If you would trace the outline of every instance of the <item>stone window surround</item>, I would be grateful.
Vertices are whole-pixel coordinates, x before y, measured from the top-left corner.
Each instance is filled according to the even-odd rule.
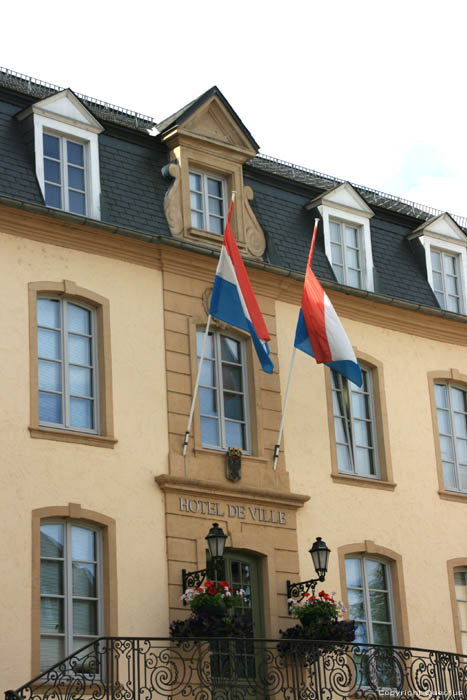
[[[373,477],[369,478],[358,475],[345,474],[339,471],[338,466],[335,437],[334,418],[332,396],[331,369],[325,368],[325,386],[327,401],[327,409],[330,444],[331,468],[331,478],[337,483],[345,483],[351,485],[393,491],[397,485],[393,479],[392,463],[390,449],[389,433],[384,382],[383,364],[375,358],[358,350],[355,346],[354,351],[357,358],[368,369],[372,371],[375,426],[378,450],[379,480]]]
[[[395,626],[397,637],[397,646],[410,646],[410,641],[406,598],[403,571],[403,564],[401,555],[390,549],[376,544],[369,539],[363,542],[340,546],[338,550],[339,572],[343,604],[348,609],[348,602],[345,563],[346,556],[358,555],[369,558],[374,557],[380,559],[390,567],[392,583],[393,600],[395,616]]]
[[[460,385],[463,389],[467,390],[467,375],[462,374],[456,369],[433,371],[428,373],[428,387],[431,406],[436,463],[439,489],[438,493],[441,499],[467,503],[467,492],[460,492],[445,490],[444,481],[438,429],[437,410],[434,388],[436,381],[441,381],[446,384],[453,384]]]
[[[32,649],[31,660],[33,677],[40,673],[40,662],[40,522],[49,519],[72,519],[73,521],[96,525],[101,529],[102,537],[103,563],[104,636],[118,636],[118,597],[116,554],[116,523],[114,519],[100,513],[82,508],[81,504],[70,503],[66,506],[51,506],[32,510],[32,564],[31,577],[32,599],[31,627]]]
[[[454,580],[454,574],[456,569],[467,569],[467,557],[457,558],[448,560],[447,564],[448,580],[452,612],[453,627],[457,653],[462,654],[462,642],[459,619],[459,615],[456,594]]]
[[[117,441],[114,436],[110,337],[110,305],[107,299],[89,290],[77,286],[75,282],[64,280],[60,282],[32,282],[28,284],[29,307],[30,378],[30,423],[29,430],[32,438],[44,439],[84,444],[100,447],[113,448]],[[72,301],[82,302],[96,309],[99,377],[98,387],[99,403],[99,419],[100,431],[99,435],[65,429],[44,427],[39,424],[38,397],[37,329],[36,303],[37,296],[49,294],[56,296],[63,296]]]

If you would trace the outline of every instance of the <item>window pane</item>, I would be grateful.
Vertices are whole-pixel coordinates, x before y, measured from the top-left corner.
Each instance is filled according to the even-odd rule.
[[[453,387],[451,390],[451,396],[452,406],[455,411],[467,412],[467,392]]]
[[[349,447],[345,445],[337,445],[337,453],[338,467],[340,471],[353,471],[352,463],[351,460]]]
[[[447,293],[453,295],[457,295],[458,293],[458,289],[457,278],[452,276],[447,276],[446,279],[446,289]]]
[[[44,179],[47,181],[58,184],[61,184],[61,169],[59,161],[53,161],[48,159],[44,159]]]
[[[347,263],[349,267],[360,269],[359,255],[358,251],[352,249],[348,249],[347,252]]]
[[[442,460],[447,461],[453,461],[453,456],[452,439],[441,435],[440,438],[440,447]]]
[[[459,614],[460,626],[462,630],[467,630],[467,603],[465,602],[458,602],[458,608]]]
[[[203,210],[202,201],[202,195],[195,192],[191,192],[190,195],[190,205],[192,209],[201,211]]]
[[[199,388],[199,395],[200,413],[210,415],[217,416],[217,392],[214,390],[203,388]]]
[[[57,208],[62,208],[61,193],[61,188],[57,186],[48,184],[46,182],[45,186],[45,202],[46,206]]]
[[[362,583],[361,560],[358,558],[346,558],[345,562],[346,574],[346,581],[348,586],[357,587],[362,587]]]
[[[436,404],[438,408],[447,408],[447,397],[446,386],[442,385],[436,384],[434,388],[435,390],[435,394]]]
[[[354,643],[356,644],[360,644],[366,642],[368,642],[368,639],[366,625],[363,621],[357,625],[355,634],[355,638]]]
[[[70,190],[68,194],[69,198],[69,211],[73,213],[80,214],[86,214],[85,201],[85,195],[74,191]]]
[[[358,248],[358,232],[356,228],[346,226],[345,230],[346,232],[346,245],[351,247]]]
[[[87,528],[83,528],[78,526],[72,526],[72,560],[91,561],[96,561],[96,546],[95,542],[96,534],[94,531]]]
[[[96,565],[94,564],[73,563],[72,568],[72,584],[73,596],[82,597],[97,597]]]
[[[343,267],[336,265],[333,264],[333,270],[335,275],[338,282],[343,284],[344,282],[344,274]]]
[[[440,433],[447,435],[451,435],[451,430],[449,418],[449,413],[447,410],[439,409],[437,410],[438,424],[438,428]]]
[[[226,447],[239,447],[243,449],[245,447],[244,440],[244,425],[239,423],[235,423],[225,420],[226,442]]]
[[[54,391],[61,391],[61,363],[42,360],[39,360],[39,375],[38,377],[39,389],[46,389]]]
[[[76,333],[87,334],[91,334],[91,314],[89,310],[74,304],[68,303],[67,306],[67,314],[68,330]]]
[[[201,417],[201,426],[202,442],[204,445],[208,445],[219,446],[218,421],[217,419]]]
[[[57,359],[57,360],[61,359],[61,335],[60,331],[56,331],[39,328],[38,331],[38,356],[44,358]]]
[[[94,601],[89,601],[73,600],[73,633],[95,635],[97,634],[97,603]]]
[[[441,274],[435,271],[433,271],[433,281],[434,289],[437,291],[444,292],[443,280]]]
[[[439,252],[432,250],[431,253],[431,258],[432,266],[433,270],[436,270],[441,271],[441,257]]]
[[[351,396],[352,404],[352,408],[353,414],[355,418],[368,418],[369,415],[368,402],[367,396],[356,391],[352,391]]]
[[[84,166],[84,149],[83,145],[79,144],[69,141],[67,141],[67,158],[69,163],[80,166]]]
[[[206,386],[216,386],[215,368],[215,364],[213,360],[209,360],[205,358],[202,365],[200,380],[200,384]]]
[[[453,463],[449,462],[443,462],[443,476],[445,488],[449,490],[457,490],[457,485],[455,473],[455,468]]]
[[[454,571],[454,581],[456,592],[456,599],[467,600],[467,571]]]
[[[60,157],[59,142],[59,138],[48,134],[43,133],[43,149],[44,155],[52,158],[59,159]]]
[[[206,340],[205,353],[205,358],[214,358],[214,348],[213,335],[209,333]],[[197,347],[197,354],[198,358],[201,356],[204,337],[204,331],[198,330],[196,335]]]
[[[57,663],[65,657],[64,646],[64,638],[42,638],[40,646],[40,670],[42,671],[46,670]]]
[[[366,619],[365,611],[364,609],[363,590],[348,589],[349,619]]]
[[[240,363],[240,343],[235,340],[221,336],[221,343],[222,359],[231,362]]]
[[[209,230],[210,232],[218,235],[222,235],[224,231],[224,224],[223,219],[217,218],[218,217],[209,216]]]
[[[452,275],[456,275],[456,256],[446,255],[446,254],[443,256],[444,260],[444,269],[447,274]]]
[[[370,590],[370,604],[372,619],[376,621],[390,622],[390,615],[389,602],[387,593],[378,593]]]
[[[356,450],[356,471],[363,475],[375,475],[373,451],[365,448],[358,447]]]
[[[70,394],[74,394],[82,396],[87,396],[91,397],[93,395],[92,388],[92,370],[80,367],[70,366],[69,369],[69,374]]]
[[[354,431],[355,443],[360,446],[372,446],[371,423],[367,421],[355,420],[354,423]]]
[[[460,490],[465,491],[467,492],[467,466],[462,465],[460,466],[459,467],[459,472]]]
[[[93,429],[93,402],[90,400],[72,397],[70,399],[70,424],[72,427]]]
[[[342,248],[340,245],[335,244],[331,244],[331,249],[332,259],[333,263],[335,263],[339,265],[343,265]]]
[[[234,394],[224,393],[224,411],[225,417],[237,420],[244,420],[243,400],[243,396]]]
[[[345,424],[343,419],[336,417],[334,420],[335,434],[335,438],[337,443],[343,443],[347,444],[347,437],[345,431]]]
[[[85,188],[84,183],[84,170],[68,165],[68,186],[74,189],[84,191]]]
[[[209,195],[213,195],[217,197],[222,197],[222,182],[209,178],[208,179],[208,193]]]
[[[68,334],[68,358],[70,363],[85,365],[92,365],[91,356],[91,342],[90,338]]]
[[[331,240],[332,242],[341,243],[341,234],[340,225],[334,222],[330,222],[330,234]]]
[[[455,435],[459,438],[467,438],[467,415],[463,414],[455,413],[454,416]]]
[[[40,628],[41,632],[56,633],[63,633],[64,629],[63,622],[63,599],[51,598],[41,598],[40,611]]]
[[[366,560],[366,571],[367,575],[368,587],[383,590],[387,590],[386,573],[386,567],[383,563],[376,561],[370,560]]]
[[[356,287],[360,287],[361,285],[361,277],[360,272],[358,272],[354,270],[349,269],[348,271],[348,275],[347,284],[350,286]]]
[[[60,315],[60,302],[56,300],[40,298],[37,301],[36,314],[37,312],[37,321],[38,325],[47,326],[54,328],[61,328]]]
[[[390,625],[373,624],[373,632],[374,644],[381,644],[392,645],[392,631]]]
[[[199,229],[203,229],[204,227],[204,223],[203,214],[201,213],[192,211],[191,214],[191,219],[192,227]]]
[[[63,526],[59,524],[43,524],[40,529],[40,553],[42,557],[63,557]]]
[[[190,188],[191,190],[195,190],[199,192],[201,191],[201,176],[197,174],[191,173],[190,172],[189,178],[190,184]]]
[[[242,373],[241,368],[235,366],[222,364],[222,370],[223,384],[224,390],[242,391]]]
[[[447,310],[451,311],[455,313],[459,313],[460,311],[460,303],[459,298],[452,296],[448,296],[447,299]]]
[[[222,202],[221,200],[210,197],[208,200],[209,213],[212,214],[222,217],[223,215],[223,209]]]
[[[40,567],[40,590],[41,594],[63,595],[63,565],[62,561],[52,561],[42,560]]]
[[[45,393],[46,392],[39,392],[39,420],[42,422],[62,424],[62,402],[61,395]]]

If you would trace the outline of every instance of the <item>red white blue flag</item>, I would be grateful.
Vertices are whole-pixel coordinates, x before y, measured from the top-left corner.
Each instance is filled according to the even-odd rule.
[[[214,317],[250,334],[256,351],[263,370],[268,373],[273,373],[273,364],[270,358],[268,342],[270,337],[247,275],[246,269],[237,246],[230,224],[233,205],[232,200],[228,212],[223,242],[215,277],[209,312]]]
[[[311,265],[317,229],[316,222],[307,265],[301,307],[297,325],[294,346],[315,358],[317,363],[323,363],[348,379],[358,386],[362,386],[362,376],[360,367],[348,337],[327,295],[311,269]]]

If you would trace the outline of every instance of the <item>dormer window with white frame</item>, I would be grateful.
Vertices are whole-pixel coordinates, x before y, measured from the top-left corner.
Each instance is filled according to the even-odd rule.
[[[418,238],[424,247],[427,273],[427,278],[441,309],[462,314],[467,314],[467,237],[449,214],[445,213],[426,222],[409,234],[408,239]]]
[[[325,251],[338,282],[347,286],[374,291],[373,266],[370,226],[370,219],[374,214],[362,198],[349,183],[345,183],[322,195],[306,205],[307,210],[317,208],[322,217],[325,247]]]
[[[71,90],[64,90],[33,105],[19,114],[18,119],[26,123],[29,118],[32,122],[31,127],[33,131],[36,174],[44,199],[45,206],[94,219],[100,219],[100,184],[98,135],[104,129]]]
[[[193,228],[207,231],[222,236],[224,232],[225,225],[226,203],[226,183],[224,179],[200,171],[190,170],[189,177],[190,191],[191,224]]]

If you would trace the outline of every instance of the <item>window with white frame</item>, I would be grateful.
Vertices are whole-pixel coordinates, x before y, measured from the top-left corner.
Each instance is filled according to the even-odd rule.
[[[226,450],[229,447],[238,447],[248,453],[250,449],[247,390],[246,351],[244,342],[220,332],[208,333],[199,386],[199,402],[202,446]],[[202,351],[204,332],[200,329],[197,333],[197,345],[198,363]]]
[[[204,230],[222,236],[224,232],[226,207],[225,204],[225,193],[226,189],[224,180],[220,178],[200,172],[190,171],[189,176],[190,190],[191,223],[194,228]]]
[[[391,582],[391,573],[389,565],[379,559],[353,556],[345,559],[346,582],[349,611],[349,618],[356,621],[355,644],[359,645],[360,651],[356,650],[355,659],[359,677],[358,682],[360,686],[385,687],[398,687],[400,679],[399,670],[391,649],[386,654],[381,648],[375,654],[373,649],[364,648],[365,643],[372,644],[392,645],[396,644],[394,609]]]
[[[373,387],[372,371],[362,367],[362,386],[358,387],[334,371],[331,372],[334,424],[338,470],[343,473],[372,478],[380,478],[376,439]]]
[[[436,404],[441,457],[443,470],[444,485],[446,490],[463,492],[467,493],[467,391],[463,388],[451,384],[435,383],[434,387]]]
[[[459,629],[461,637],[462,653],[467,655],[467,568],[458,568],[454,570],[454,582],[459,619]]]
[[[101,533],[98,529],[70,521],[63,522],[42,521],[40,530],[40,669],[45,670],[80,648],[90,643],[103,632],[102,568]]]
[[[458,255],[445,251],[431,248],[431,261],[433,284],[433,290],[441,308],[458,313],[462,311],[460,288]]]
[[[37,326],[39,408],[39,424],[45,426],[94,433],[98,432],[97,415],[97,377],[96,314],[94,309],[61,298],[45,297],[38,297],[36,306]]]
[[[86,215],[87,211],[86,204],[86,166],[85,159],[86,155],[85,144],[68,138],[43,131],[44,193],[45,202],[47,206],[68,211],[72,213]]]
[[[334,221],[329,221],[330,231],[331,263],[338,282],[354,287],[362,288],[362,267],[361,244],[361,237],[359,227],[342,222]]]

